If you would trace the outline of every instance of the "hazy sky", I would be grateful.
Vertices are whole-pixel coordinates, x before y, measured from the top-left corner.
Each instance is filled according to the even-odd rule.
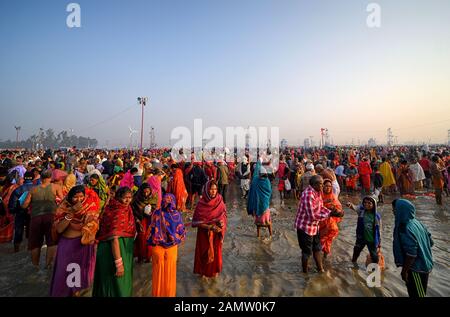
[[[74,1],[81,5],[81,28],[68,28],[66,7],[71,1],[55,0],[35,1],[1,0],[0,7],[0,139],[15,139],[14,125],[22,126],[21,134],[24,139],[41,128],[74,129],[74,134],[95,137],[104,145],[125,145],[129,143],[129,126],[140,129],[140,111],[136,96],[149,96],[150,101],[145,113],[145,141],[148,146],[150,125],[154,125],[158,143],[168,144],[171,129],[177,126],[193,127],[194,118],[203,118],[203,126],[279,126],[281,135],[291,143],[299,143],[312,134],[318,141],[320,128],[328,128],[335,143],[365,141],[372,136],[380,143],[386,142],[386,129],[391,127],[400,141],[421,141],[446,142],[450,121],[450,0],[347,1],[253,0],[161,0],[131,1],[93,0]],[[366,23],[367,16],[366,7],[371,1],[381,5],[381,28],[369,28]]]

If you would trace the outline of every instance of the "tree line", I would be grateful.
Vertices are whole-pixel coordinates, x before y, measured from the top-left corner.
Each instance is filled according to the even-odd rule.
[[[56,133],[53,129],[49,129],[45,130],[41,128],[38,133],[31,135],[28,139],[19,141],[19,142],[8,140],[4,141],[0,140],[0,148],[7,149],[15,148],[38,149],[58,148],[63,147],[71,147],[75,146],[81,148],[96,147],[98,143],[97,139],[80,136],[73,135],[69,135],[68,131],[64,130],[58,133]]]

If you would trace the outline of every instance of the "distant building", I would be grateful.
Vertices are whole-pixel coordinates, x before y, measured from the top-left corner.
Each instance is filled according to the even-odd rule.
[[[305,148],[309,148],[311,147],[310,140],[309,138],[305,138],[304,141],[304,146]]]
[[[376,142],[375,139],[371,138],[368,140],[368,146],[370,147],[374,147],[376,146]]]

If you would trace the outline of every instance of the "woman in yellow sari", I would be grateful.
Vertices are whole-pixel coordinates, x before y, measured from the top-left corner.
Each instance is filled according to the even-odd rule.
[[[391,165],[389,163],[386,159],[387,158],[383,158],[379,168],[379,170],[383,178],[383,189],[388,189],[395,185],[396,183],[394,175],[392,171]]]

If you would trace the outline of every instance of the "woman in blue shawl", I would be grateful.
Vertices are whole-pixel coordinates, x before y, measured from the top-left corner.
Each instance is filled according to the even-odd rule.
[[[272,191],[271,185],[267,172],[264,167],[263,168],[260,159],[256,164],[253,174],[252,183],[251,181],[249,196],[247,206],[247,214],[255,216],[255,223],[257,227],[257,236],[260,237],[260,227],[268,227],[269,229],[270,236],[272,236],[272,223],[270,215],[270,210],[269,208]]]
[[[397,199],[392,202],[393,209],[395,217],[395,225],[393,237],[393,250],[395,262],[398,267],[402,266],[401,277],[405,281],[408,293],[410,297],[426,297],[428,278],[433,266],[432,247],[434,243],[430,233],[426,227],[420,221],[416,219],[416,213],[415,206],[409,201],[405,199]]]
[[[152,247],[152,297],[175,297],[176,293],[176,268],[178,245],[185,239],[186,233],[181,214],[176,208],[176,200],[174,194],[165,194],[163,200],[161,208],[153,212],[151,218],[151,222],[148,229],[148,242]]]

